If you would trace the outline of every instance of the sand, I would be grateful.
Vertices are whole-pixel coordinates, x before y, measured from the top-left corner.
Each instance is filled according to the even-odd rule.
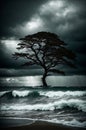
[[[0,130],[46,130],[44,129],[49,130],[85,130],[85,128],[72,127],[66,126],[59,124],[52,123],[44,121],[39,121],[31,122],[27,121],[29,122],[24,125],[25,121],[24,123],[25,120],[21,120],[23,124],[22,123],[20,127],[20,120],[16,119],[18,120],[12,120],[14,119],[10,120],[8,118],[7,122],[11,123],[11,122],[15,121],[13,122],[17,121],[17,125],[19,121],[19,125],[14,126],[10,125],[12,126],[8,126],[4,125],[3,127],[1,126],[0,125]]]

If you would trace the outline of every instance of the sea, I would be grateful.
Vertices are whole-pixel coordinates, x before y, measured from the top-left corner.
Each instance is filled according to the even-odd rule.
[[[46,89],[40,86],[41,87],[19,86],[21,87],[13,86],[7,87],[0,87],[0,119],[26,119],[35,121],[38,120],[51,122],[59,124],[61,124],[74,127],[79,127],[86,128],[86,87],[71,87],[66,86],[60,87],[50,87],[46,88]]]

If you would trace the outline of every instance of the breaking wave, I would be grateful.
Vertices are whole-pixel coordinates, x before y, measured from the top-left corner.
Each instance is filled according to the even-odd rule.
[[[46,96],[44,97],[55,98],[53,97],[57,98],[55,97],[61,97],[65,96],[68,97],[66,96],[70,97],[70,96],[74,97],[79,96],[77,97],[85,96],[86,94],[86,92],[84,91],[74,91],[76,92],[70,91],[65,91],[67,92],[61,91],[38,91],[34,90],[36,91],[28,90],[14,90],[12,91],[6,91],[0,92],[0,97],[6,96],[10,97],[9,96],[16,98],[14,97],[23,97],[21,98],[28,97],[29,96],[30,98],[30,96],[33,97]]]
[[[61,99],[61,100],[45,104],[41,103],[42,104],[29,104],[31,105],[23,104],[15,104],[17,105],[13,104],[9,105],[8,104],[1,106],[1,110],[29,110],[29,111],[33,110],[38,111],[38,110],[43,111],[52,111],[64,109],[68,107],[69,108],[76,109],[80,111],[86,112],[86,101],[84,101],[76,99],[65,100]]]
[[[62,120],[58,120],[55,118],[56,119],[48,120],[50,122],[57,123],[69,126],[76,127],[81,127],[86,128],[86,121],[81,122],[75,119],[70,120],[72,121]]]
[[[9,91],[3,91],[1,92],[0,93],[0,97],[4,96],[4,95],[9,93]]]
[[[56,97],[69,96],[85,96],[86,94],[86,92],[82,91],[74,91],[76,92],[70,91],[65,91],[67,92],[61,91],[53,91],[43,92],[43,91],[39,93],[42,95],[44,95],[48,97],[53,97],[51,98]]]
[[[47,90],[40,88],[12,88],[10,89],[6,89],[6,90],[10,90],[9,91],[5,91],[5,89],[3,89],[2,89],[3,91],[0,92],[0,100],[1,106],[0,104],[1,118],[4,115],[8,117],[12,115],[12,116],[17,117],[27,117],[33,119],[33,118],[39,120],[39,119],[44,120],[51,122],[62,124],[70,126],[86,127],[86,116],[85,118],[86,112],[86,90],[82,91],[84,90],[77,88],[77,90],[73,89],[75,90],[69,89],[65,91],[65,89],[45,89]]]
[[[20,98],[29,97],[27,96],[31,97],[29,96],[34,97],[39,97],[40,96],[39,92],[35,91],[31,91],[23,90],[25,91],[12,90],[14,91],[10,91],[6,92],[8,91],[2,92],[0,92],[0,97],[9,96],[7,97],[17,98],[15,97]]]

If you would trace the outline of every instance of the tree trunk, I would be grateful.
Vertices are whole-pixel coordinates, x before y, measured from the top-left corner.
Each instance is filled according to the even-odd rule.
[[[47,72],[45,71],[42,78],[43,87],[47,88],[46,87],[48,86],[46,80]]]

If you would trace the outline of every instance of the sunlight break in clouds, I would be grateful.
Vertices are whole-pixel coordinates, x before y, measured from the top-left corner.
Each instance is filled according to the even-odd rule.
[[[22,25],[18,25],[14,28],[11,28],[11,29],[15,34],[18,33],[21,35],[28,35],[28,33],[31,34],[41,30],[42,32],[43,26],[43,22],[41,18],[36,15],[32,17],[30,21],[28,21]]]
[[[5,47],[7,51],[12,53],[16,51],[17,45],[19,41],[20,40],[15,40],[15,38],[11,37],[12,38],[6,39],[1,40],[1,45],[2,43]]]
[[[30,28],[28,29],[33,30],[41,26],[42,22],[41,19],[32,19],[31,21],[26,24],[26,28]]]

